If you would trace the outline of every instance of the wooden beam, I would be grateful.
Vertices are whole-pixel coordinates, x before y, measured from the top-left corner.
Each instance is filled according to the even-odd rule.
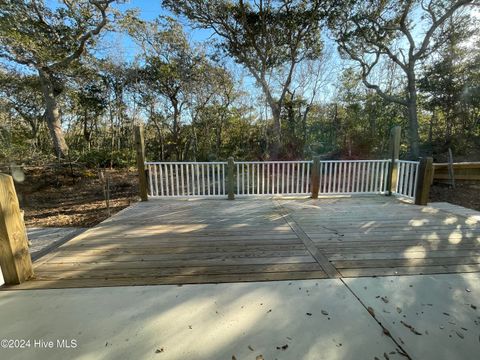
[[[433,160],[430,156],[426,158],[421,158],[420,163],[418,169],[418,173],[416,186],[415,203],[417,205],[427,205],[429,198],[430,186],[431,182],[430,180],[432,176],[433,168]]]
[[[148,201],[148,194],[147,189],[148,185],[147,182],[147,178],[145,170],[145,155],[144,136],[144,132],[143,125],[135,125],[135,138],[136,154],[137,166],[139,181],[139,194],[142,201]]]
[[[2,269],[4,280],[7,285],[19,284],[27,280],[33,276],[33,271],[31,259],[29,252],[27,236],[13,180],[11,176],[4,174],[0,174],[0,266]]]
[[[311,176],[311,182],[310,186],[312,194],[311,196],[314,200],[318,198],[320,182],[320,157],[316,156],[313,159],[312,171]]]
[[[391,129],[390,140],[390,144],[391,164],[390,164],[387,176],[387,195],[391,195],[395,190],[397,185],[398,171],[398,165],[397,161],[399,158],[400,145],[401,135],[401,126],[396,126]]]
[[[227,182],[228,200],[234,200],[235,196],[234,195],[234,160],[233,156],[228,158],[227,169]]]

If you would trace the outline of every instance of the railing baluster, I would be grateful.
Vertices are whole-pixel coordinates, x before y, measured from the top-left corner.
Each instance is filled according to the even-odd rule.
[[[153,167],[154,171],[155,187],[155,196],[159,196],[158,183],[157,164],[156,166],[154,163]]]
[[[160,196],[164,196],[163,185],[163,175],[162,166],[164,165],[160,164],[159,165],[159,170],[160,186]]]
[[[286,188],[284,188],[284,193],[287,194],[289,193],[289,163],[284,164],[286,165],[286,171]]]
[[[397,193],[403,194],[403,169],[404,163],[402,162],[403,163],[399,163],[398,167],[399,169],[398,173],[397,188]]]
[[[226,172],[225,174],[226,168],[225,163],[223,163],[221,164],[222,174],[222,182],[221,182],[223,193],[222,191],[222,195],[226,195],[226,181],[225,183],[226,176]]]
[[[279,188],[279,170],[280,164],[278,163],[273,163],[273,167],[275,171],[274,178],[274,179],[276,183],[276,187],[274,193],[274,194],[278,194]]]
[[[168,163],[164,165],[165,179],[165,186],[166,196],[168,196],[170,195],[169,182]]]
[[[183,164],[180,164],[181,183],[182,195],[183,196],[185,196],[184,179],[184,168]]]
[[[415,173],[413,184],[413,192],[412,196],[415,200],[417,188],[416,187],[418,175],[419,163],[415,164],[413,164]]]
[[[250,187],[249,189],[250,183],[250,178],[249,180],[250,173],[249,168],[249,164],[247,164],[246,167],[247,171],[246,175],[247,179],[247,195],[250,194]]]
[[[307,165],[307,172],[306,177],[307,179],[306,183],[307,191],[305,191],[308,195],[310,192],[310,162],[308,162]]]
[[[262,188],[261,193],[264,194],[265,194],[265,187],[264,189],[265,185],[265,163],[262,163],[262,177],[261,175],[262,183]]]
[[[366,162],[365,165],[366,170],[365,171],[365,187],[364,191],[368,193],[369,192],[370,192],[369,186],[370,172],[370,162]]]
[[[240,172],[239,174],[240,165],[238,162],[236,165],[236,177],[237,191],[237,195],[240,195]]]
[[[281,187],[279,193],[279,194],[283,194],[284,193],[285,181],[285,163],[282,162],[281,165]]]
[[[346,163],[347,172],[346,191],[348,193],[352,192],[351,191],[351,185],[350,181],[351,177],[351,163],[350,161]]]
[[[177,196],[179,196],[180,195],[179,190],[179,184],[178,171],[178,167],[176,163],[175,166],[175,172],[176,188]]]
[[[333,167],[333,180],[332,189],[333,193],[337,193],[338,192],[337,187],[337,167],[338,163],[336,162],[334,162],[332,163]]]
[[[210,167],[208,163],[206,166],[207,188],[207,195],[210,195],[210,171],[209,169]]]
[[[189,174],[190,176],[189,170],[189,166],[187,162],[186,164],[184,164],[185,169],[186,187],[186,194],[189,195],[190,195],[190,185]]]
[[[409,193],[411,197],[414,197],[414,167],[413,165],[415,164],[410,164],[410,178],[409,180],[410,184],[410,188]]]
[[[267,175],[266,182],[267,194],[271,194],[270,189],[270,163],[268,162],[266,163],[267,167]]]
[[[304,183],[305,175],[305,164],[304,161],[301,165],[301,184],[300,193],[305,193],[305,181]]]
[[[256,168],[257,182],[256,187],[257,185],[256,193],[258,196],[260,189],[260,178],[259,174],[260,172],[260,168],[259,164],[255,164],[257,165]]]
[[[242,195],[245,195],[245,177],[244,179],[245,171],[245,164],[242,163],[242,184],[241,182],[242,190]]]
[[[330,193],[331,191],[331,163],[327,162],[325,163],[326,167],[326,174],[327,188],[326,193]]]

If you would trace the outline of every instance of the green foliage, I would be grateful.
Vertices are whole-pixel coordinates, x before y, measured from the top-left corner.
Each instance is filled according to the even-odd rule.
[[[165,5],[180,14],[184,14],[197,25],[215,30],[214,43],[231,59],[245,67],[252,77],[244,79],[233,63],[219,57],[220,53],[210,47],[210,39],[200,44],[191,41],[179,21],[168,17],[145,21],[132,12],[118,17],[111,27],[127,32],[141,49],[134,61],[127,63],[116,57],[100,59],[85,50],[96,43],[93,36],[82,45],[78,40],[102,21],[102,13],[88,1],[66,2],[50,8],[41,1],[3,1],[0,15],[0,162],[52,161],[48,101],[54,100],[59,125],[71,150],[67,159],[84,163],[90,168],[134,165],[133,125],[142,121],[145,125],[147,159],[161,161],[202,161],[225,160],[230,156],[240,160],[285,159],[308,159],[315,155],[331,158],[380,158],[388,156],[388,132],[393,125],[402,125],[402,157],[406,157],[412,136],[404,102],[409,97],[404,76],[388,50],[401,57],[398,46],[409,43],[398,41],[398,28],[388,28],[402,22],[401,14],[409,3],[389,1],[348,2],[289,0],[267,2],[213,1],[164,1]],[[470,26],[471,17],[453,17],[439,28],[420,62],[415,60],[413,83],[418,87],[417,113],[422,154],[441,154],[450,146],[456,155],[480,154],[480,58],[479,44],[468,40],[477,37],[479,26]],[[317,77],[333,71],[320,55],[325,56],[323,20],[328,14],[331,24],[350,24],[340,40],[360,46],[347,48],[365,60],[375,60],[375,50],[391,60],[379,62],[372,74],[369,67],[344,67],[336,84],[325,86]],[[376,80],[388,94],[383,94],[365,83],[365,70],[369,80]],[[442,12],[448,1],[433,4],[435,14]],[[321,101],[317,95],[334,91]],[[417,25],[408,21],[408,30]]]
[[[94,149],[77,156],[79,163],[84,163],[88,167],[92,168],[121,167],[127,167],[135,165],[135,154],[133,149],[123,149],[119,150],[109,151],[105,149]]]

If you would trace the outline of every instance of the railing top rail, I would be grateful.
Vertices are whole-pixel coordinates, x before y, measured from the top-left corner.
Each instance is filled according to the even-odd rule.
[[[280,163],[278,164],[287,163],[311,163],[314,161],[308,160],[296,160],[294,161],[234,161],[235,164],[256,164],[275,163]]]
[[[396,162],[410,164],[419,164],[419,161],[415,161],[401,160],[396,160]]]
[[[379,159],[381,160],[375,159],[376,160],[371,159],[373,160],[320,160],[320,162],[325,163],[344,162],[354,162],[358,163],[363,162],[389,162],[392,160],[388,159]]]
[[[147,165],[170,164],[174,165],[189,164],[193,164],[206,165],[210,164],[214,165],[219,164],[227,164],[227,161],[217,161],[207,162],[185,161],[181,162],[175,161],[165,161],[161,162],[155,161],[146,161],[145,164]],[[293,163],[291,164],[300,163],[313,163],[313,160],[303,160],[277,161],[270,160],[268,161],[234,161],[235,164],[257,164],[276,163],[280,164],[285,163]],[[358,162],[356,163],[365,162],[387,162],[392,161],[389,159],[374,159],[370,160],[319,160],[323,163],[348,162]],[[404,163],[419,163],[416,161],[396,160]]]
[[[157,165],[166,164],[179,165],[183,164],[192,165],[190,164],[197,165],[195,164],[202,165],[206,165],[210,164],[215,165],[227,164],[227,162],[220,162],[216,161],[218,162],[145,162],[146,165]]]

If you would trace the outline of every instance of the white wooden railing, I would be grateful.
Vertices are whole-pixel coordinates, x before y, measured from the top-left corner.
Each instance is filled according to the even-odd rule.
[[[416,186],[418,173],[419,163],[418,161],[411,161],[397,160],[398,172],[396,190],[395,188],[394,194],[403,196],[409,198],[415,198],[416,192]]]
[[[145,166],[148,173],[148,192],[151,197],[212,197],[219,196],[224,197],[228,194],[227,175],[227,162],[146,162]],[[234,180],[232,192],[237,196],[282,195],[310,195],[312,191],[312,170],[314,166],[313,161],[241,161],[233,163]],[[391,160],[328,160],[317,163],[319,170],[318,183],[318,194],[323,195],[348,194],[382,194],[388,192],[387,179]],[[397,162],[398,167],[397,186],[392,190],[394,194],[411,198],[415,197],[419,162],[401,160]]]
[[[235,162],[236,168],[236,195],[241,196],[266,195],[306,195],[310,193],[310,170],[312,161],[262,161],[242,162]]]
[[[145,165],[148,172],[149,192],[149,196],[157,197],[182,196],[226,196],[226,162],[146,162]]]
[[[389,160],[334,160],[330,161],[320,161],[320,181],[319,194],[381,194],[387,192],[387,181],[388,167],[391,161]]]

